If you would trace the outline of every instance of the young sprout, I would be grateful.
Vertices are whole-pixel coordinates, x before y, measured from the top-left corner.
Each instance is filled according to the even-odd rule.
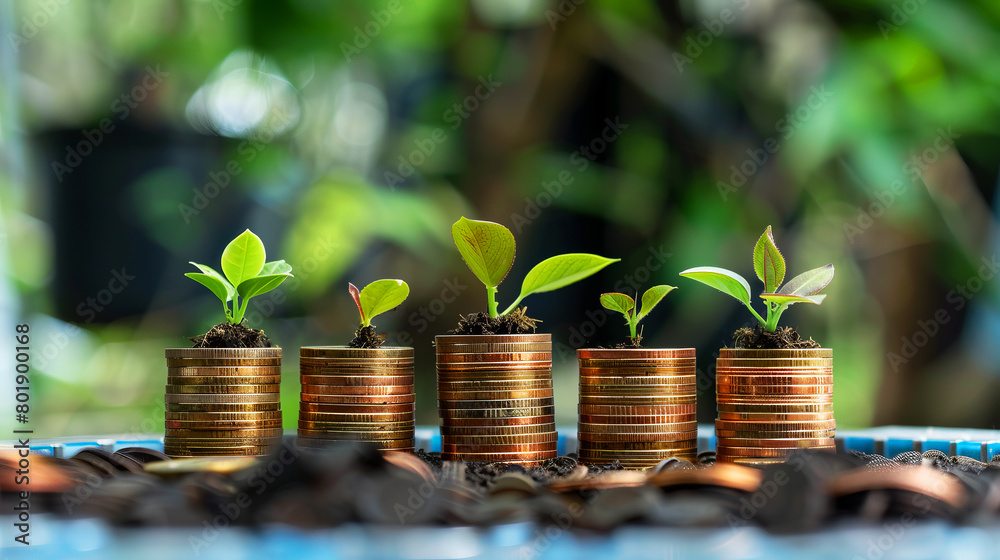
[[[515,310],[524,298],[531,294],[552,291],[588,277],[620,259],[611,259],[591,254],[577,253],[558,255],[544,260],[529,271],[523,281],[520,294],[513,303],[499,314],[496,296],[498,287],[511,268],[515,254],[515,243],[513,235],[506,227],[493,222],[470,220],[462,216],[453,226],[452,231],[455,243],[463,259],[472,271],[486,286],[489,316],[494,318],[508,314]]]
[[[793,303],[804,302],[819,305],[827,296],[818,294],[832,281],[834,274],[834,266],[830,264],[800,274],[781,286],[785,273],[785,261],[774,242],[770,225],[755,244],[753,255],[753,261],[755,272],[764,285],[764,292],[759,296],[766,301],[767,311],[766,320],[752,308],[750,295],[751,289],[747,281],[737,273],[724,269],[712,267],[699,267],[682,271],[680,275],[701,282],[735,298],[746,306],[767,332],[775,332],[781,314]]]
[[[359,311],[361,321],[360,328],[372,326],[371,322],[373,318],[400,305],[409,295],[409,287],[404,281],[396,279],[383,279],[374,281],[360,290],[353,284],[349,282],[349,292]]]
[[[222,302],[227,320],[234,324],[240,324],[244,317],[249,300],[253,297],[273,290],[288,278],[292,277],[291,268],[284,260],[266,262],[266,252],[263,244],[257,236],[247,229],[227,245],[223,252],[221,262],[222,274],[207,266],[192,262],[190,263],[199,269],[201,273],[186,273],[185,275],[210,289]]]
[[[637,326],[639,322],[671,291],[677,288],[667,285],[660,285],[649,288],[641,297],[641,309],[637,310],[635,300],[626,294],[618,293],[605,293],[600,296],[600,303],[606,309],[622,313],[630,330],[630,338],[635,342],[638,338]]]

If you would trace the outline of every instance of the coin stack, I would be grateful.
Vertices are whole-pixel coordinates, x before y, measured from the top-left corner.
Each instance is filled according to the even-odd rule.
[[[789,451],[804,448],[834,450],[835,428],[832,399],[833,385],[832,349],[755,350],[737,349],[722,349],[717,360],[717,391],[718,417],[716,427],[718,461],[753,464],[780,462]]]
[[[321,448],[340,441],[359,442],[384,452],[397,451],[414,452],[415,406],[413,367],[413,349],[408,347],[354,348],[339,346],[324,347],[302,347],[300,355],[301,387],[298,438],[301,447]]]
[[[442,335],[436,337],[439,416],[442,420],[442,458],[447,461],[492,462],[532,465],[557,456],[557,434],[554,421],[554,403],[551,369],[551,337],[547,334],[527,334],[523,335]]]
[[[282,419],[280,405],[281,348],[236,348],[230,349],[190,348],[186,349],[166,349],[166,356],[168,373],[165,398],[165,453],[173,457],[264,455],[273,446],[280,443],[282,435]]]
[[[607,465],[618,459],[623,467],[640,469],[654,466],[664,459],[675,457],[693,461],[697,453],[696,388],[695,348],[679,349],[578,349],[580,369],[580,397],[578,434],[580,459],[588,464]]]

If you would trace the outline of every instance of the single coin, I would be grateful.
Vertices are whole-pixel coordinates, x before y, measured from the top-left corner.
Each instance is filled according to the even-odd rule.
[[[697,410],[696,404],[674,405],[645,405],[639,406],[617,405],[596,405],[580,404],[577,411],[581,414],[623,416],[666,415],[694,414]]]
[[[716,375],[729,375],[761,377],[784,376],[807,376],[811,375],[815,376],[832,375],[833,371],[832,366],[815,367],[791,367],[773,366],[761,367],[739,366],[728,366],[717,368]]]
[[[625,425],[668,424],[678,422],[688,422],[695,421],[695,417],[694,413],[685,413],[687,414],[663,415],[603,415],[579,414],[577,419],[581,422],[591,424],[614,424]]]
[[[396,395],[314,395],[303,392],[299,394],[301,402],[300,407],[304,407],[310,403],[333,404],[392,404],[415,403],[415,393]]]
[[[240,359],[249,358],[253,359],[266,358],[281,358],[281,348],[273,347],[271,348],[169,348],[165,350],[165,357],[168,359],[182,359],[186,358],[205,359],[225,358],[236,359]]]
[[[235,420],[223,421],[224,420],[203,421],[165,420],[165,426],[166,430],[175,429],[214,430],[249,429],[268,428],[279,428],[283,425],[281,417],[271,420]]]
[[[259,464],[259,460],[251,457],[228,457],[226,458],[203,458],[181,459],[148,463],[142,466],[147,473],[166,478],[195,473],[210,472],[221,474],[231,474]]]
[[[589,453],[592,451],[642,451],[673,452],[677,450],[686,450],[696,446],[695,438],[690,438],[686,440],[667,442],[597,442],[584,440],[581,444],[581,452]]]
[[[203,439],[226,438],[265,438],[280,437],[283,433],[282,427],[270,428],[265,428],[242,429],[189,429],[167,428],[165,432],[166,437],[170,438],[174,441],[184,440],[188,438]]]
[[[341,441],[364,441],[393,440],[413,438],[414,434],[414,430],[411,425],[409,428],[401,429],[392,429],[380,430],[371,428],[367,429],[341,430],[325,429],[314,429],[306,427],[300,427],[297,432],[299,437],[306,437],[327,439]]]
[[[513,461],[522,462],[539,462],[556,457],[557,453],[554,447],[551,451],[543,451],[520,453],[515,452],[501,453],[473,453],[469,452],[455,453],[442,453],[442,459],[448,461],[483,462],[509,462]]]
[[[516,400],[546,398],[553,398],[553,389],[547,388],[548,389],[526,390],[482,391],[443,391],[439,389],[437,395],[439,400],[452,401],[473,401]]]
[[[281,442],[281,436],[276,437],[244,438],[178,438],[170,437],[164,439],[164,446],[171,449],[178,450],[199,448],[197,449],[229,449],[247,447],[265,447],[277,444]]]
[[[414,394],[414,385],[393,385],[361,387],[303,384],[301,393],[315,395],[339,395],[337,396],[350,395],[385,396],[393,395]]]
[[[551,443],[508,445],[451,445],[444,443],[442,445],[442,452],[447,453],[461,454],[462,455],[472,453],[487,453],[520,454],[546,452],[554,452],[556,449],[556,442]]]
[[[542,423],[544,424],[526,425],[502,426],[468,427],[441,426],[440,430],[443,437],[455,436],[462,437],[468,436],[475,437],[513,436],[522,435],[537,435],[542,434],[555,433],[551,428],[551,423]]]
[[[719,358],[738,358],[749,359],[772,358],[832,358],[834,350],[827,348],[803,349],[753,349],[731,348],[724,348],[719,350]]]
[[[582,364],[579,368],[580,377],[637,377],[652,376],[661,377],[684,376],[697,376],[697,370],[693,361],[690,365],[682,366],[662,366],[650,365],[643,367],[631,365],[627,366],[620,364],[613,366],[606,366],[596,367]]]
[[[521,408],[550,406],[554,405],[554,397],[540,397],[538,398],[508,399],[499,399],[483,400],[484,399],[467,400],[439,399],[440,405],[451,410],[478,409]]]
[[[360,447],[367,448],[402,451],[413,451],[415,441],[411,438],[388,440],[390,439],[377,440],[331,439],[307,437],[297,437],[297,444],[302,447],[319,448],[324,448],[345,443],[346,442],[352,442]]]
[[[516,390],[527,390],[548,389],[552,389],[552,379],[550,378],[531,380],[503,381],[484,380],[468,381],[438,381],[437,386],[439,391],[493,391]]]
[[[579,390],[581,394],[594,395],[639,396],[670,396],[695,395],[698,387],[694,384],[684,385],[625,386],[623,385],[612,386],[604,385],[587,385],[581,384]]]
[[[320,412],[344,414],[407,413],[413,413],[415,409],[414,403],[391,404],[367,404],[363,405],[349,404],[339,404],[317,403],[308,409],[300,408],[300,412]]]
[[[412,374],[399,376],[393,375],[365,376],[349,375],[345,376],[317,375],[300,375],[300,382],[304,385],[351,386],[380,386],[403,385],[413,385],[414,378]]]
[[[717,375],[716,384],[742,385],[833,385],[833,375],[772,375],[768,376],[756,375],[741,375],[726,374],[722,375]]]
[[[497,436],[466,436],[444,435],[443,440],[444,444],[449,445],[514,445],[548,443],[553,443],[558,441],[558,433],[554,432],[550,432],[531,434],[521,434],[517,435],[509,434]]]
[[[172,459],[203,458],[218,458],[222,457],[245,458],[256,458],[266,456],[270,454],[272,446],[258,446],[256,447],[245,447],[224,449],[212,448],[178,448],[180,449],[165,448],[164,452]]]
[[[391,357],[412,357],[414,354],[414,349],[410,347],[383,346],[378,348],[358,348],[331,346],[307,346],[300,348],[300,357],[306,358],[313,357],[344,357],[348,358]]]
[[[280,402],[272,402],[270,403],[242,404],[212,403],[208,404],[204,403],[196,403],[192,404],[184,403],[166,403],[166,413],[239,413],[262,412],[275,412],[280,413]]]
[[[664,349],[652,349],[638,348],[636,349],[578,349],[577,352],[578,359],[582,360],[595,359],[614,360],[649,359],[674,359],[687,358],[692,359],[696,357],[696,348]]]
[[[696,404],[696,396],[693,394],[689,395],[677,396],[628,396],[606,395],[595,396],[591,395],[580,395],[579,399],[580,405],[599,405],[630,406],[655,406],[678,405],[691,405]]]
[[[540,407],[510,408],[472,409],[458,409],[458,410],[443,408],[439,408],[439,417],[446,419],[480,419],[501,418],[524,417],[554,415],[554,406],[544,406]]]
[[[799,413],[779,414],[757,413],[742,413],[718,412],[718,419],[723,420],[729,420],[759,422],[779,421],[788,422],[807,422],[833,420],[834,416],[833,412],[819,413]]]
[[[610,432],[606,433],[590,432],[578,432],[578,440],[581,442],[591,442],[598,443],[605,442],[606,446],[613,442],[671,442],[686,441],[692,439],[696,439],[697,433],[695,429],[693,436],[690,432],[658,433],[618,433]]]
[[[311,435],[302,432],[311,431],[329,433],[333,432],[378,433],[398,432],[405,434],[405,437],[410,437],[410,433],[414,428],[415,424],[411,421],[383,422],[361,422],[357,423],[335,422],[316,422],[300,420],[298,427],[300,435]]]
[[[747,406],[756,406],[779,405],[786,406],[809,405],[832,405],[832,394],[796,395],[750,395],[742,394],[736,395],[717,392],[717,405],[724,405]]]
[[[758,431],[801,431],[835,429],[837,424],[834,420],[810,422],[753,422],[722,420],[716,420],[715,425],[717,430]]]
[[[303,375],[369,375],[373,376],[384,375],[411,375],[413,372],[413,364],[399,364],[395,365],[383,364],[360,364],[356,365],[352,364],[320,364],[302,363],[299,368],[299,373]]]
[[[803,413],[814,413],[833,412],[833,407],[832,403],[819,404],[811,403],[803,403],[799,404],[718,404],[718,412],[747,413],[771,413],[780,414]]]
[[[372,422],[391,422],[414,421],[414,412],[410,411],[402,413],[351,413],[347,414],[339,413],[320,412],[300,411],[299,416],[300,421],[339,423],[344,422],[349,423]]]
[[[547,361],[551,362],[551,352],[547,351],[541,352],[513,352],[491,353],[437,353],[437,364],[484,363],[529,362]]]
[[[528,342],[524,343],[512,343],[482,344],[478,343],[468,344],[438,344],[436,351],[437,355],[456,353],[473,353],[477,352],[488,353],[531,352],[552,352],[552,347],[550,343],[537,343]]]
[[[640,461],[653,460],[658,461],[682,454],[687,455],[696,453],[696,447],[689,447],[684,449],[664,450],[658,451],[654,450],[648,451],[624,450],[580,450],[579,456],[582,461],[587,462],[594,460],[611,460],[616,459],[623,462],[628,461],[633,462]]]
[[[737,439],[751,440],[755,441],[760,440],[766,440],[770,441],[778,439],[786,439],[790,440],[799,439],[827,439],[834,438],[836,433],[835,429],[827,430],[791,431],[746,431],[724,430],[716,430],[716,434],[717,438],[723,438],[728,440]],[[734,444],[730,440],[728,444]]]
[[[551,344],[551,334],[543,333],[536,334],[511,334],[489,335],[435,335],[435,345],[439,346],[449,344],[460,344],[483,343],[487,344],[514,343],[523,343],[527,342],[536,343],[544,343]]]
[[[174,365],[168,359],[167,370],[168,376],[186,377],[191,376],[216,376],[221,377],[244,376],[273,376],[282,374],[280,361],[276,359],[273,363],[255,364],[248,364],[238,360],[230,360],[229,363],[213,364],[191,363],[187,361]]]
[[[498,369],[467,371],[463,370],[454,371],[437,369],[437,381],[456,382],[493,381],[500,382],[516,382],[538,380],[551,380],[551,367],[518,370],[514,369]]]
[[[630,425],[624,424],[598,424],[578,422],[578,432],[605,433],[659,433],[664,434],[668,433],[697,431],[697,421],[690,421],[688,422],[678,422],[667,424]]]
[[[554,431],[554,416],[551,412],[546,415],[510,417],[478,418],[450,418],[446,417],[441,420],[443,427],[476,427],[481,428],[511,426],[544,426],[547,431]]]
[[[165,420],[190,421],[255,421],[278,420],[282,419],[282,414],[280,410],[269,410],[271,411],[253,412],[165,412]]]
[[[277,393],[258,393],[254,394],[165,394],[165,403],[190,404],[201,404],[205,403],[220,404],[253,404],[279,402],[281,396]]]
[[[201,394],[205,395],[216,394],[245,394],[250,393],[254,394],[275,393],[280,392],[280,384],[256,385],[222,384],[210,385],[171,385],[169,384],[164,387],[167,394]]]
[[[167,380],[167,385],[229,385],[229,384],[246,386],[251,385],[261,385],[280,384],[281,380],[281,375],[263,376],[180,376],[168,375]]]
[[[832,384],[812,385],[733,385],[717,383],[717,392],[735,395],[799,395],[830,394],[834,393]]]
[[[596,376],[581,376],[578,382],[582,385],[630,385],[637,386],[691,384],[697,382],[696,375],[691,374],[689,375],[652,375],[632,376],[618,375]]]
[[[776,457],[785,457],[789,452],[804,449],[799,447],[783,448],[743,448],[727,447],[716,451],[717,460],[725,460],[730,457],[759,457],[763,458]],[[820,447],[810,447],[807,449],[816,450],[821,450],[835,452],[836,445]]]
[[[736,447],[780,448],[785,447],[806,447],[827,446],[835,444],[833,435],[819,435],[815,436],[776,438],[761,438],[730,436],[719,436],[717,439],[717,447],[723,447],[727,448]]]

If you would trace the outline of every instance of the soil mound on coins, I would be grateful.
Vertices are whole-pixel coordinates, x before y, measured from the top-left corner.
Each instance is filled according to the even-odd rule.
[[[803,340],[798,332],[790,327],[779,327],[773,332],[766,332],[758,323],[753,329],[741,328],[734,332],[733,338],[736,348],[751,349],[802,349],[821,348],[820,344],[811,339]]]
[[[449,334],[466,335],[523,334],[530,334],[535,332],[539,321],[527,316],[525,307],[521,307],[507,315],[494,318],[483,312],[479,312],[467,315],[460,315],[460,320],[457,328],[449,332]]]
[[[194,343],[194,348],[265,348],[272,347],[272,342],[262,330],[250,328],[241,324],[235,324],[224,322],[211,327],[206,334],[188,338]]]
[[[386,333],[381,334],[377,333],[375,327],[371,325],[366,327],[362,327],[356,330],[354,338],[350,342],[348,346],[352,348],[380,348],[383,344],[386,338]]]

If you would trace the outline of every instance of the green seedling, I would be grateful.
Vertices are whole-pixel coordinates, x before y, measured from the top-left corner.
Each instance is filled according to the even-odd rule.
[[[668,293],[677,288],[667,285],[660,285],[649,288],[641,297],[641,309],[637,309],[636,302],[632,297],[622,293],[605,293],[600,296],[600,303],[606,309],[622,313],[630,330],[630,337],[634,342],[638,337],[637,327],[639,323]]]
[[[409,288],[405,281],[394,279],[384,279],[372,282],[360,290],[353,284],[349,282],[349,292],[359,311],[361,321],[360,325],[362,328],[372,326],[371,322],[373,318],[400,305],[409,296]]]
[[[462,217],[453,225],[452,232],[455,243],[462,257],[471,270],[486,285],[489,316],[494,318],[508,314],[515,310],[524,298],[531,294],[552,291],[588,277],[620,259],[613,259],[591,254],[578,253],[564,254],[548,258],[531,269],[523,280],[520,294],[508,308],[499,314],[496,296],[499,285],[509,272],[515,256],[515,243],[513,235],[506,227],[493,222],[472,220]]]
[[[832,281],[834,274],[834,266],[830,264],[800,274],[781,286],[785,273],[785,261],[774,242],[770,225],[755,244],[753,255],[754,268],[758,277],[764,284],[764,292],[759,296],[766,301],[767,311],[765,319],[752,308],[750,295],[751,289],[747,281],[737,273],[724,269],[712,267],[699,267],[682,271],[680,275],[701,282],[735,298],[746,306],[767,332],[775,332],[782,313],[792,304],[802,302],[819,305],[827,296],[818,294]]]
[[[248,303],[251,298],[273,290],[292,275],[290,266],[283,260],[267,262],[264,245],[256,235],[247,229],[227,245],[223,252],[221,262],[222,274],[207,266],[192,262],[190,263],[199,269],[201,273],[188,273],[184,275],[205,286],[222,301],[226,318],[230,323],[240,324],[244,317]]]

